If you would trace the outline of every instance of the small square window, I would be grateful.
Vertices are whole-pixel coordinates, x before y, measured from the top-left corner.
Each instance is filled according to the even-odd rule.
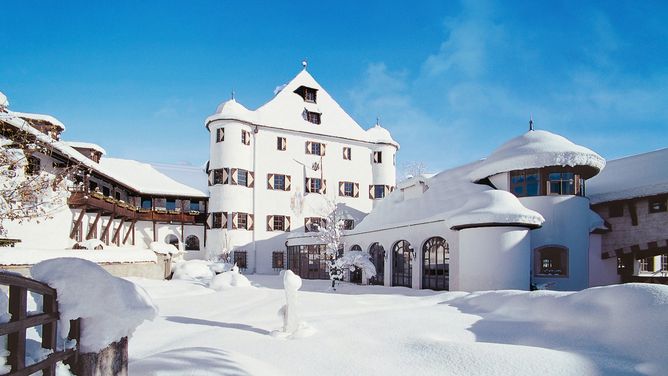
[[[284,151],[286,150],[286,138],[284,137],[277,137],[277,150]]]
[[[246,170],[239,169],[237,172],[237,184],[243,186],[248,186],[248,171]]]
[[[385,195],[385,186],[383,185],[375,185],[374,188],[374,198],[379,199],[379,198],[383,198]]]
[[[322,189],[322,179],[318,178],[309,178],[311,179],[307,179],[309,188],[309,192],[316,193],[320,193]]]
[[[220,142],[224,141],[224,128],[218,128],[216,131],[216,142]]]
[[[321,151],[321,144],[315,142],[311,144],[311,154],[316,155],[320,155]]]
[[[272,255],[272,268],[275,269],[284,269],[284,252],[273,252]]]
[[[240,229],[247,229],[248,227],[247,222],[248,224],[247,218],[248,220],[248,214],[246,213],[237,213],[237,228]]]
[[[222,169],[214,169],[213,172],[213,184],[215,185],[219,184],[223,184],[227,183],[224,181],[224,170]]]
[[[273,217],[273,229],[275,230],[282,231],[285,229],[285,225],[284,216],[281,216],[277,215]]]
[[[344,185],[343,190],[344,196],[351,197],[355,196],[354,195],[354,184],[351,182],[344,182],[343,185]]]
[[[273,189],[276,190],[285,190],[285,175],[281,175],[278,174],[274,175],[274,180]]]
[[[344,219],[343,222],[343,229],[346,230],[352,230],[354,227],[354,220],[352,219]]]
[[[219,213],[212,213],[213,222],[212,223],[212,228],[222,228],[222,221],[223,223],[222,213],[218,212]]]
[[[321,124],[321,114],[316,112],[312,112],[305,109],[303,113],[303,119],[314,124]]]
[[[351,160],[351,148],[349,147],[343,147],[343,159],[346,160]]]

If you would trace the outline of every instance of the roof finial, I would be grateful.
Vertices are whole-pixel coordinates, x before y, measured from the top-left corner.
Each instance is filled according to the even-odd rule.
[[[303,69],[306,70],[308,63],[307,59],[304,59],[302,62]]]
[[[531,131],[535,130],[534,129],[533,121],[532,116],[532,114],[530,114],[529,129]]]
[[[377,114],[376,121],[376,126],[380,126],[380,118]]]
[[[234,100],[235,100],[235,93],[234,88],[231,92],[231,99]]]

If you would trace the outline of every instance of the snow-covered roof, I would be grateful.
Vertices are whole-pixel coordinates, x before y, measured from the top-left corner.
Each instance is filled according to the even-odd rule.
[[[530,130],[524,134],[510,140],[497,149],[470,172],[469,178],[474,181],[480,180],[496,174],[510,171],[553,166],[560,166],[581,167],[584,178],[589,178],[599,172],[605,165],[605,161],[600,155],[585,147],[575,144],[564,137],[542,130]]]
[[[147,164],[131,160],[108,158],[102,158],[99,164],[91,160],[63,141],[57,141],[36,129],[23,120],[14,112],[0,112],[0,120],[32,135],[40,142],[53,148],[64,156],[73,160],[81,165],[97,172],[102,175],[115,180],[141,193],[160,195],[167,195],[201,197],[209,197],[204,192],[177,182],[156,170]]]
[[[215,114],[208,117],[206,121],[207,126],[213,120],[234,119],[264,126],[276,127],[283,129],[352,139],[369,142],[377,142],[370,139],[366,131],[353,119],[348,115],[320,84],[304,69],[288,83],[281,86],[281,90],[275,90],[275,96],[265,104],[253,111],[247,109],[233,99],[225,102],[219,106]],[[303,86],[317,90],[316,103],[308,102],[294,91]],[[321,124],[314,124],[304,120],[304,110],[321,114]],[[381,138],[384,143],[389,142],[398,145],[388,134]],[[374,135],[375,131],[370,133]]]
[[[117,180],[143,193],[155,195],[180,196],[207,197],[207,194],[199,190],[176,181],[161,173],[149,164],[140,162],[133,160],[102,157],[100,161],[100,167],[109,173]]]
[[[366,131],[367,133],[368,140],[375,143],[384,143],[393,145],[399,148],[399,144],[392,138],[390,132],[386,129],[381,126],[377,123],[374,127],[372,127]]]
[[[204,166],[197,166],[178,164],[151,163],[152,167],[161,173],[180,183],[196,189],[202,192],[208,192],[208,177]]]
[[[538,213],[523,206],[517,198],[509,192],[496,190],[487,185],[474,183],[469,177],[470,173],[480,166],[481,162],[475,162],[470,164],[442,172],[428,179],[423,179],[428,189],[418,197],[405,199],[403,190],[397,189],[380,202],[366,218],[349,233],[352,234],[400,226],[430,222],[444,220],[448,228],[474,227],[477,225],[502,224],[535,227],[541,226],[545,219]]]
[[[13,111],[13,114],[17,116],[26,120],[34,120],[42,122],[46,122],[61,128],[64,132],[65,128],[64,124],[54,117],[49,115],[18,112]]]
[[[97,144],[85,142],[71,141],[62,141],[66,144],[74,148],[91,149],[99,152],[104,155],[106,154],[106,150]]]
[[[603,170],[595,177],[587,181],[586,192],[592,204],[654,195],[668,193],[668,148],[609,161]]]
[[[0,109],[5,108],[9,106],[9,102],[7,97],[1,92],[0,93]]]

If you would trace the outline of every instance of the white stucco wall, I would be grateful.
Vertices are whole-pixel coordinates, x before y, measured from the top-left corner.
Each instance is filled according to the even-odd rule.
[[[457,282],[457,290],[468,291],[503,289],[509,289],[528,290],[530,283],[530,272],[529,257],[531,242],[528,229],[516,227],[484,227],[464,229],[459,232],[459,248],[463,251],[458,253],[458,262],[459,266]]]
[[[602,235],[598,234],[590,234],[589,265],[589,287],[601,286],[620,283],[620,277],[617,272],[617,259],[615,258],[601,259],[601,251]]]

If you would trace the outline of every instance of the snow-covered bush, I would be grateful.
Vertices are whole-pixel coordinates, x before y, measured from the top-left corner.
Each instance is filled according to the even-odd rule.
[[[251,284],[247,277],[239,273],[239,269],[235,266],[232,270],[219,274],[214,277],[209,284],[210,288],[218,291],[230,288],[237,287],[250,287]]]
[[[31,267],[31,274],[33,278],[47,284],[57,290],[60,316],[59,324],[60,336],[66,338],[70,328],[69,321],[79,318],[83,320],[80,344],[82,352],[98,352],[110,344],[124,337],[130,337],[136,328],[145,320],[152,320],[157,314],[157,309],[148,295],[142,288],[129,281],[115,277],[95,263],[77,258],[58,258],[41,262]]]
[[[211,270],[209,261],[203,260],[191,260],[187,261],[183,261],[176,263],[173,269],[173,274],[172,279],[208,281],[212,279],[215,273]]]
[[[376,274],[376,269],[370,259],[370,255],[366,252],[358,251],[349,251],[335,261],[335,265],[338,269],[343,270],[347,269],[353,271],[358,268],[362,270],[368,278],[374,277]]]

